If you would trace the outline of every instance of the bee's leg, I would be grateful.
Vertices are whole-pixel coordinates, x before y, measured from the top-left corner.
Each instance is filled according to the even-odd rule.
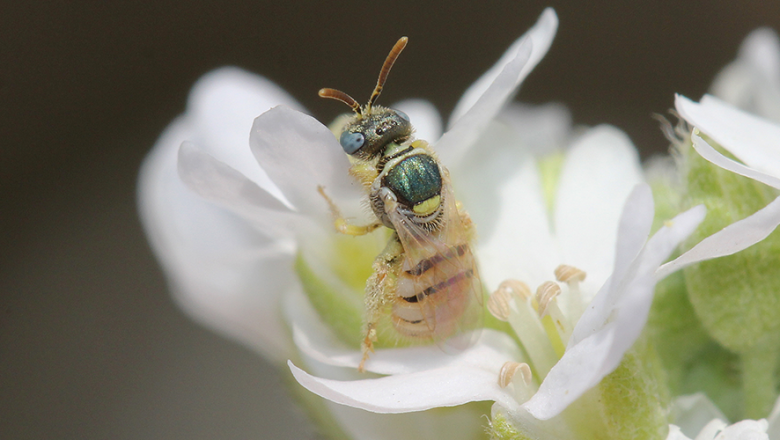
[[[359,372],[365,372],[364,366],[370,353],[374,351],[373,345],[377,340],[377,324],[384,314],[386,309],[392,302],[395,295],[398,272],[401,268],[403,249],[395,234],[388,243],[385,249],[378,255],[373,264],[373,272],[367,281],[365,296],[364,339],[361,344],[362,352],[362,359],[358,368]]]
[[[469,240],[469,241],[473,241],[476,237],[476,233],[473,222],[468,214],[462,206],[461,202],[457,201],[456,206],[459,216]]]
[[[361,226],[349,224],[346,218],[342,216],[339,209],[329,196],[327,196],[322,186],[318,186],[318,191],[323,198],[325,199],[334,218],[334,225],[337,231],[343,234],[355,236],[365,235],[384,225],[378,220],[368,225]]]

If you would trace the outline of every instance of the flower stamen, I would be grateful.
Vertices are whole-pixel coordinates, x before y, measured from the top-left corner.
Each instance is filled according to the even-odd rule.
[[[519,298],[527,301],[531,294],[530,289],[526,284],[520,281],[509,279],[501,283],[496,291],[488,298],[487,305],[488,310],[493,316],[502,321],[507,322],[510,311],[510,301],[514,298]]]
[[[562,292],[561,288],[556,282],[547,281],[538,287],[535,297],[538,307],[537,313],[545,331],[557,355],[562,356],[565,349],[565,341],[567,341],[571,331],[568,320],[558,305],[556,299]]]
[[[548,307],[551,301],[561,293],[561,289],[558,284],[550,281],[547,281],[538,287],[535,297],[538,304],[538,312],[541,319],[548,314]]]
[[[582,281],[586,278],[586,272],[573,266],[566,265],[562,264],[557,267],[554,272],[557,281],[563,282],[567,284],[571,287],[577,284]]]
[[[580,292],[580,283],[586,279],[586,272],[576,267],[563,264],[557,267],[554,272],[556,279],[560,282],[566,283],[568,287],[568,293],[564,295],[566,304],[565,308],[569,323],[575,323],[580,317],[584,310],[584,306],[582,296]]]
[[[527,386],[531,384],[532,376],[531,370],[528,364],[509,361],[503,364],[499,372],[498,383],[501,388],[505,388],[512,382],[515,375],[518,371],[522,374],[520,377],[525,385]]]

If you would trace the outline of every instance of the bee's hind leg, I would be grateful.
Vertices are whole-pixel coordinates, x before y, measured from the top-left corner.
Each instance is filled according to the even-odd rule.
[[[460,220],[462,223],[468,239],[469,241],[473,241],[476,237],[476,231],[473,223],[471,218],[468,214],[463,207],[461,202],[457,200],[456,205]]]
[[[323,186],[318,186],[318,191],[323,198],[325,199],[334,218],[334,225],[337,231],[346,235],[359,236],[367,234],[384,225],[379,221],[377,221],[367,225],[362,226],[349,224],[346,218],[342,216],[338,207],[333,201],[325,192]]]
[[[402,260],[403,249],[396,235],[393,235],[384,250],[378,255],[373,264],[373,272],[367,281],[365,296],[364,338],[361,344],[362,358],[358,368],[359,372],[365,372],[364,366],[370,354],[374,350],[374,344],[377,340],[377,324],[384,314],[387,307],[391,305],[396,291],[396,283]]]

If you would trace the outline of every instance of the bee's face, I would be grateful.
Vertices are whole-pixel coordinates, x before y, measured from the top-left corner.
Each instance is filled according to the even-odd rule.
[[[346,153],[364,159],[369,159],[383,153],[387,145],[394,142],[399,143],[409,138],[413,130],[408,116],[403,112],[387,108],[376,106],[367,115],[358,115],[346,125],[340,137],[340,144]]]

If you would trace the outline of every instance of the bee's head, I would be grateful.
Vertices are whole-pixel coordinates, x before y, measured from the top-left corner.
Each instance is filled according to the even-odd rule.
[[[342,147],[346,153],[364,159],[368,159],[382,154],[388,144],[392,142],[399,143],[408,139],[412,133],[412,126],[408,116],[400,111],[382,107],[374,107],[369,113],[356,117],[345,126],[339,140]]]
[[[351,96],[338,90],[326,88],[319,90],[319,96],[338,100],[344,102],[352,108],[356,115],[351,121],[347,123],[340,137],[340,144],[346,153],[363,159],[371,158],[382,153],[387,145],[392,142],[399,143],[409,138],[412,132],[412,128],[409,118],[405,113],[395,110],[378,106],[372,106],[381,93],[388,74],[399,54],[405,47],[408,41],[407,37],[401,37],[394,46],[386,59],[381,71],[375,88],[366,106],[362,108]]]

